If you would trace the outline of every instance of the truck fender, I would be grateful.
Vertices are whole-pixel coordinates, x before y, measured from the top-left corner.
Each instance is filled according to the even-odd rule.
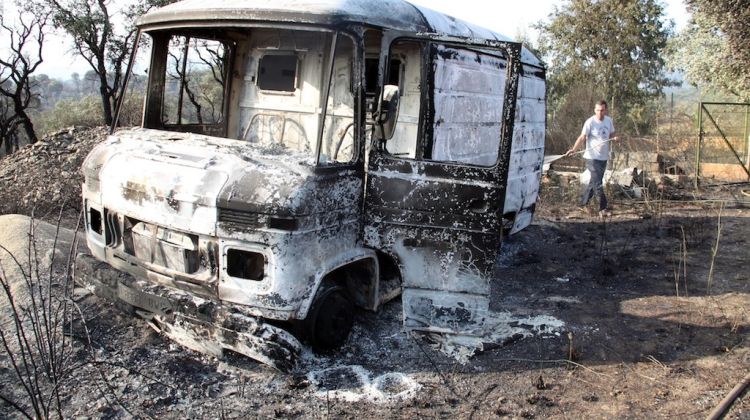
[[[354,304],[368,310],[375,310],[378,304],[379,280],[379,266],[377,256],[374,250],[363,248],[357,248],[338,255],[327,262],[315,275],[315,280],[301,304],[296,319],[306,319],[318,290],[327,282],[332,282],[340,285],[346,289]]]

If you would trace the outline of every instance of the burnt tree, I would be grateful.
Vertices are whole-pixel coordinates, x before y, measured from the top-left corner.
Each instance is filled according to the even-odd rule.
[[[16,131],[18,125],[13,110],[12,101],[8,98],[4,96],[0,96],[0,146],[4,146],[6,155],[11,154],[18,146]]]
[[[42,50],[46,29],[49,19],[49,13],[33,11],[21,13],[15,24],[9,24],[6,20],[4,14],[0,16],[0,31],[9,42],[6,54],[0,57],[0,94],[3,99],[0,127],[2,131],[0,139],[0,144],[14,137],[17,129],[22,129],[24,134],[30,143],[35,143],[37,138],[32,121],[26,111],[30,108],[34,101],[33,84],[31,76],[42,62]]]

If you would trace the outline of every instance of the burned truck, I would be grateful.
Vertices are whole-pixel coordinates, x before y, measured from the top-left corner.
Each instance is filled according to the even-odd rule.
[[[541,175],[545,125],[545,69],[527,49],[495,33],[401,0],[350,0],[296,1],[228,0],[211,2],[187,0],[142,15],[133,56],[148,55],[147,82],[140,127],[116,130],[88,156],[82,168],[86,234],[89,253],[77,257],[76,281],[126,310],[144,317],[151,326],[190,348],[218,355],[229,349],[284,370],[293,367],[305,341],[315,349],[335,348],[347,340],[356,308],[373,311],[401,294],[405,330],[464,335],[477,334],[489,307],[489,292],[496,252],[504,234],[516,233],[531,223]]]

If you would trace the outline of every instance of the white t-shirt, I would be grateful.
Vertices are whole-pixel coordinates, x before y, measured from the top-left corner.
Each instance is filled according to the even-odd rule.
[[[615,132],[612,120],[609,116],[604,116],[604,120],[600,121],[595,116],[591,116],[584,124],[581,135],[586,135],[586,149],[583,156],[585,159],[604,160],[609,160],[610,144],[610,135]]]

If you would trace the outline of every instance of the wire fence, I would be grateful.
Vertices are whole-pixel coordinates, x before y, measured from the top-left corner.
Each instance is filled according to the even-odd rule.
[[[727,180],[745,180],[750,181],[750,103],[708,102],[700,102],[699,133],[697,145],[696,160],[697,173],[696,180],[696,187],[700,179],[710,177]]]

